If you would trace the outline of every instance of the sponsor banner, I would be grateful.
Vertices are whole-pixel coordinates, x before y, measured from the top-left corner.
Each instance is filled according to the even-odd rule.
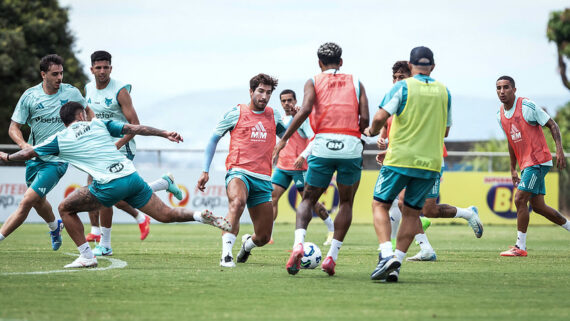
[[[186,207],[193,210],[199,210],[210,209],[214,214],[226,216],[228,207],[228,201],[225,189],[225,172],[217,171],[210,172],[210,179],[204,192],[199,191],[195,187],[202,170],[179,169],[172,172],[175,177],[176,182],[183,192],[183,199],[179,201],[173,195],[162,190],[156,193],[166,204],[172,207]],[[4,222],[17,208],[27,189],[25,182],[25,167],[0,167],[0,222]],[[87,179],[86,174],[70,166],[67,172],[53,190],[46,197],[52,206],[54,213],[58,218],[57,206],[64,198],[78,188],[86,185]],[[165,171],[161,169],[149,168],[142,168],[137,171],[148,183],[163,176]],[[113,221],[117,223],[134,223],[134,218],[115,207]],[[44,222],[33,208],[25,222]],[[251,222],[246,207],[241,219],[242,224]],[[89,221],[87,213],[79,214],[83,222],[88,223]]]
[[[441,184],[439,202],[465,208],[474,205],[478,207],[479,214],[484,224],[509,224],[516,225],[516,209],[514,203],[514,195],[516,190],[513,186],[509,172],[444,172]],[[371,207],[374,187],[378,176],[378,171],[363,171],[359,188],[355,197],[352,223],[372,223]],[[279,214],[276,222],[295,222],[295,209],[300,202],[301,197],[293,186],[284,193],[279,202]],[[546,177],[546,191],[545,202],[553,208],[558,208],[558,173],[549,173]],[[320,200],[331,213],[335,214],[338,208],[338,191],[334,178],[330,186]],[[537,225],[547,225],[553,224],[538,214],[531,213],[530,224]],[[464,219],[433,219],[432,223],[448,223],[452,222],[465,223]]]

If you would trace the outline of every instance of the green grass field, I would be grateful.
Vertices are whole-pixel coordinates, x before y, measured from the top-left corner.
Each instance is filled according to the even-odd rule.
[[[295,276],[288,275],[285,269],[293,236],[293,224],[276,224],[275,244],[254,250],[247,264],[240,264],[234,269],[220,269],[219,264],[221,234],[212,227],[197,225],[152,225],[150,237],[141,243],[136,225],[115,225],[113,229],[113,258],[128,262],[125,268],[100,271],[82,270],[76,272],[40,274],[12,274],[24,272],[62,270],[63,265],[71,262],[77,251],[66,234],[62,248],[56,253],[51,250],[45,225],[26,224],[0,244],[0,320],[284,320],[288,319],[327,320],[569,320],[570,272],[570,234],[559,227],[531,227],[528,236],[529,258],[502,258],[497,255],[515,241],[515,227],[487,226],[482,239],[476,239],[469,227],[462,225],[434,225],[427,232],[438,256],[438,262],[404,262],[400,276],[400,282],[395,284],[375,283],[368,279],[377,261],[376,242],[372,226],[353,225],[341,250],[334,277],[329,277],[319,269],[302,271]],[[326,231],[323,224],[315,220],[309,229],[307,240],[322,244]],[[252,231],[252,225],[243,225],[238,244],[243,233]],[[112,263],[99,259],[99,267],[107,267]],[[408,255],[414,255],[419,249],[413,244]],[[324,256],[329,248],[320,245]],[[239,244],[233,248],[236,256]]]

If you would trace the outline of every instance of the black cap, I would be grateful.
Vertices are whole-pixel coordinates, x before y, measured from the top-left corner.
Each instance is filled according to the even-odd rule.
[[[422,46],[418,47],[416,47],[411,51],[409,60],[411,64],[416,65],[425,66],[429,66],[434,65],[434,62],[433,53],[429,48]]]

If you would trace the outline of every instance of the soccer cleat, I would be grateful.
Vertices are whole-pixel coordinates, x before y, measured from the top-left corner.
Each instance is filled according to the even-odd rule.
[[[500,256],[509,256],[507,257],[521,256],[526,257],[527,255],[527,251],[521,249],[515,245],[516,246],[511,246],[509,250],[505,251],[500,253]]]
[[[274,238],[273,240],[272,236],[267,244],[272,245],[270,244],[274,244]]]
[[[173,175],[169,173],[166,174],[161,177],[166,180],[168,183],[168,187],[165,191],[172,193],[178,200],[182,200],[183,196],[182,192],[176,184],[174,180]]]
[[[424,232],[430,227],[431,223],[431,222],[427,217],[421,216],[420,215],[420,219],[422,226],[422,228]]]
[[[386,277],[386,282],[398,282],[400,268],[397,269],[388,274],[387,279]]]
[[[331,256],[327,256],[323,262],[321,266],[321,270],[325,272],[330,276],[333,276],[335,273],[335,268],[336,264]]]
[[[384,258],[379,254],[379,261],[376,267],[372,273],[370,278],[373,280],[387,281],[388,276],[394,271],[400,268],[401,264],[394,255],[392,256]]]
[[[100,245],[97,245],[93,251],[93,254],[96,256],[112,256],[113,254],[112,248],[108,248]]]
[[[334,234],[334,232],[328,232],[327,238],[325,242],[324,241],[323,245],[328,246],[330,246],[331,245]]]
[[[61,219],[57,221],[57,226],[56,230],[52,231],[49,232],[51,238],[52,248],[55,252],[56,251],[61,247],[62,243],[61,232],[64,228],[64,226]]]
[[[406,259],[406,261],[436,261],[437,257],[436,258],[436,254],[433,250],[429,251],[420,250],[417,254],[413,256]]]
[[[80,256],[71,263],[64,266],[64,268],[92,268],[97,267],[98,263],[96,257],[89,259]]]
[[[150,217],[146,215],[145,216],[145,220],[144,222],[139,224],[140,233],[140,238],[141,240],[145,240],[148,235],[150,231]]]
[[[304,255],[304,251],[302,243],[299,243],[293,247],[293,252],[292,250],[291,255],[286,265],[287,272],[292,275],[294,275],[298,273],[300,269],[301,258],[302,259]]]
[[[246,234],[242,236],[242,245],[239,252],[238,253],[236,259],[237,263],[245,263],[249,257],[251,253],[251,251],[246,251],[245,249],[245,245],[246,241],[252,237],[250,234]]]
[[[220,266],[223,267],[227,267],[232,268],[236,266],[231,255],[226,255],[225,257],[220,260]]]
[[[220,229],[227,232],[231,231],[232,227],[228,220],[222,217],[216,216],[211,212],[209,210],[205,210],[200,213],[202,214],[201,215],[202,223],[205,224],[211,225]]]
[[[474,206],[470,206],[469,208],[473,213],[472,217],[468,220],[468,224],[470,225],[473,230],[477,238],[481,238],[483,233],[483,226],[478,214],[478,208]]]
[[[88,235],[87,233],[86,240],[88,242],[100,242],[101,236],[102,235],[98,235],[90,233]]]

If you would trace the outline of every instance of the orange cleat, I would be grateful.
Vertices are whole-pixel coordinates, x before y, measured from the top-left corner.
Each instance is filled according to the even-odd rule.
[[[87,233],[86,240],[88,242],[100,242],[101,236],[102,235],[94,235],[96,234],[89,233],[88,235]]]
[[[144,222],[139,224],[140,234],[141,232],[140,238],[141,240],[145,240],[148,235],[150,231],[150,217],[145,215],[145,220]]]
[[[300,244],[295,245],[292,252],[290,257],[286,265],[287,272],[292,275],[294,275],[298,273],[300,269],[301,258],[302,259],[304,255],[304,251],[302,243],[298,243]]]
[[[272,238],[271,237],[268,243],[269,244],[274,244],[274,239]]]
[[[500,256],[507,256],[511,257],[516,256],[521,256],[526,257],[528,252],[519,248],[515,245],[516,246],[511,246],[509,250],[505,251],[500,253]]]
[[[333,276],[335,273],[335,268],[336,264],[331,256],[327,256],[323,262],[321,266],[322,271],[326,272],[329,276]]]

